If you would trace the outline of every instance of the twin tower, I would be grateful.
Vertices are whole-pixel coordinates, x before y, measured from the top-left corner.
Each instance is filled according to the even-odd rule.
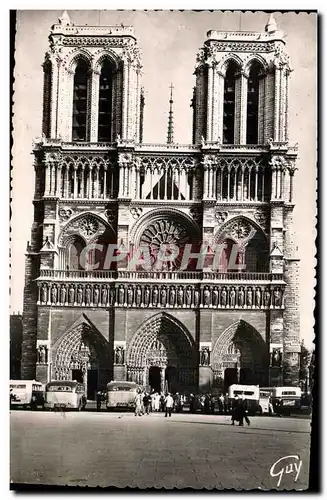
[[[34,145],[36,185],[31,240],[27,247],[24,297],[22,374],[45,382],[52,379],[76,379],[84,382],[89,398],[110,379],[132,380],[156,390],[224,390],[233,382],[267,385],[297,384],[299,373],[299,302],[298,265],[293,229],[293,182],[297,149],[289,144],[288,131],[289,80],[291,71],[283,34],[271,15],[263,33],[209,31],[196,60],[193,99],[193,142],[186,145],[175,143],[173,136],[173,100],[171,94],[167,143],[150,145],[143,142],[144,95],[141,83],[142,57],[132,28],[123,26],[75,26],[65,12],[50,32],[50,48],[44,64],[43,135]],[[209,258],[200,268],[191,261],[181,269],[182,256],[187,244],[195,251],[205,243],[209,248],[222,247],[218,268],[213,268]],[[146,244],[150,250],[151,268],[131,267],[130,255]],[[176,245],[179,250],[167,267],[158,258],[161,244]],[[125,257],[106,267],[108,247],[117,243]],[[231,254],[238,267],[231,266]]]

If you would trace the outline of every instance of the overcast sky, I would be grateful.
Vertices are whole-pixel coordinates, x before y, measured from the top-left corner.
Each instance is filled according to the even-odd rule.
[[[211,12],[175,11],[171,12],[117,11],[67,11],[75,25],[111,25],[118,24],[133,25],[143,56],[144,73],[142,82],[145,88],[144,142],[166,143],[170,82],[174,84],[174,116],[175,142],[189,143],[192,136],[192,117],[190,105],[195,78],[193,74],[196,54],[206,38],[206,32],[211,29],[263,31],[268,18],[266,13]],[[316,141],[316,14],[275,13],[275,18],[279,27],[286,33],[287,48],[294,71],[291,80],[290,117],[290,140],[299,144],[299,157],[295,179],[295,207],[296,235],[299,247],[301,286],[301,336],[309,347],[313,338],[313,310],[315,252]],[[42,66],[48,46],[48,36],[52,24],[56,23],[62,11],[18,11],[15,51],[14,124],[13,174],[11,305],[12,311],[22,311],[26,243],[30,238],[30,232],[33,216],[34,175],[32,149],[32,139],[41,136],[43,79]]]

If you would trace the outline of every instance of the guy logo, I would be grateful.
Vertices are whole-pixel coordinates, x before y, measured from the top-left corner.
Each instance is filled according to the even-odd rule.
[[[290,474],[296,472],[294,480],[296,482],[299,476],[302,464],[302,459],[301,461],[299,455],[288,455],[290,456],[285,456],[281,458],[274,463],[270,469],[270,475],[273,477],[279,477],[277,485],[278,488],[282,480],[284,474]]]

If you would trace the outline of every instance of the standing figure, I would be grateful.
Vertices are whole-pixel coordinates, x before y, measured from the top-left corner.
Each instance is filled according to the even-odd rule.
[[[212,303],[214,307],[217,307],[218,305],[218,291],[217,287],[214,287],[212,294]]]
[[[110,306],[114,306],[116,301],[116,289],[117,288],[113,287],[111,288],[110,289]]]
[[[210,289],[209,291],[208,287],[205,287],[203,295],[204,297],[204,305],[208,307],[210,306]]]
[[[177,302],[178,306],[182,307],[183,305],[183,297],[184,293],[183,292],[183,288],[181,287],[179,287],[177,294]]]
[[[135,302],[136,300],[136,306],[138,306],[138,308],[141,304],[142,295],[142,291],[140,287],[141,286],[137,286],[136,291],[136,297]]]
[[[257,288],[255,292],[256,307],[261,307],[261,292],[260,288]]]
[[[280,307],[281,305],[281,293],[279,289],[275,289],[274,292],[274,303],[275,307]]]
[[[155,307],[157,307],[158,303],[158,292],[159,294],[157,286],[154,286],[152,293],[152,305]]]
[[[124,305],[125,294],[125,290],[123,285],[120,285],[119,290],[119,305]]]
[[[224,308],[226,306],[227,302],[227,292],[225,287],[224,286],[221,292],[221,304]]]
[[[190,288],[188,287],[186,291],[186,304],[188,307],[191,306],[192,298],[192,292]]]
[[[142,416],[142,403],[143,403],[142,399],[142,395],[139,391],[136,395],[134,402],[135,404],[135,416]]]
[[[253,294],[252,293],[252,288],[248,288],[247,291],[247,305],[248,307],[252,307]]]
[[[197,289],[195,289],[194,292],[194,306],[197,307],[199,306],[200,296],[200,291]]]
[[[91,289],[89,285],[87,285],[85,293],[85,302],[87,306],[89,306],[91,302]]]
[[[150,290],[148,286],[145,287],[144,296],[144,304],[147,308],[149,306],[150,300]]]
[[[264,294],[264,303],[266,307],[269,307],[270,305],[270,292],[267,288]]]
[[[210,365],[209,364],[209,350],[206,346],[205,348],[202,348],[201,353],[201,365],[206,366]]]
[[[133,303],[133,288],[130,286],[129,285],[127,292],[127,303],[130,307]]]
[[[47,303],[47,285],[44,283],[43,282],[41,294],[42,296],[42,303]]]
[[[57,301],[57,286],[55,285],[53,285],[51,291],[52,304],[55,305],[56,305]]]
[[[69,288],[69,303],[72,304],[74,303],[74,294],[75,296],[74,292],[75,292],[73,285],[72,284]]]
[[[93,293],[93,303],[96,307],[98,305],[99,299],[99,289],[97,285],[95,285]]]
[[[164,286],[161,290],[161,305],[162,307],[166,307],[167,301],[167,292],[165,287]]]
[[[232,287],[229,294],[229,304],[231,308],[234,308],[235,306],[235,299],[236,293],[234,287]]]
[[[77,291],[77,304],[80,305],[82,304],[83,300],[83,290],[81,286],[79,284]]]
[[[107,287],[105,284],[102,288],[102,305],[105,306],[107,305],[107,301],[108,293]]]
[[[169,302],[170,306],[174,306],[175,304],[175,298],[176,292],[174,287],[173,286],[170,290],[170,298]]]
[[[244,305],[244,292],[243,287],[241,287],[238,292],[238,305],[241,307],[245,306]]]
[[[62,305],[64,305],[66,301],[66,285],[62,285],[61,287],[60,294],[60,301]]]
[[[165,399],[165,406],[166,410],[165,413],[165,417],[169,416],[168,415],[168,413],[170,418],[171,416],[172,410],[174,403],[173,397],[172,397],[170,393],[168,393]]]

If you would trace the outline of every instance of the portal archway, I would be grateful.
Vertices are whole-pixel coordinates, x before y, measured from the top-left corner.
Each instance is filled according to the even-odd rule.
[[[109,347],[108,343],[98,331],[86,322],[82,322],[63,335],[55,349],[51,378],[57,380],[76,380],[85,384],[88,399],[95,399],[96,391],[100,388],[104,388],[109,379],[109,373],[108,369],[109,363]]]
[[[157,390],[160,384],[160,391],[179,392],[183,390],[193,390],[197,383],[197,352],[193,339],[185,327],[175,318],[165,313],[161,313],[151,318],[141,326],[132,339],[127,354],[127,372],[128,380],[134,381],[138,384]]]
[[[268,369],[268,349],[267,345],[257,330],[248,323],[243,320],[239,320],[227,328],[219,338],[216,343],[213,350],[213,365],[215,385],[227,390],[229,385],[235,383],[261,385],[267,385]]]

